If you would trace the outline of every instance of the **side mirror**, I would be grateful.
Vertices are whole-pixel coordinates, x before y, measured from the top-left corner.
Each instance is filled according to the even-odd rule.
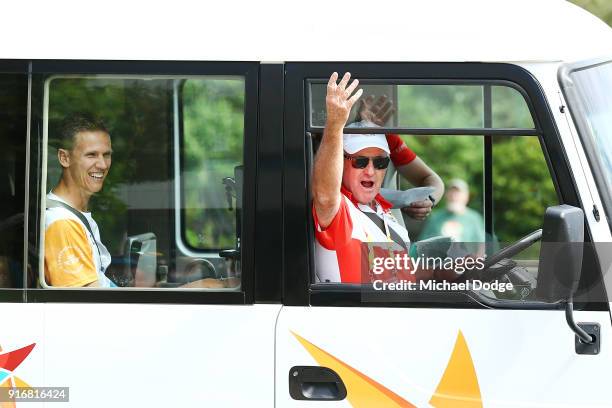
[[[566,205],[548,207],[545,214],[542,234],[536,294],[538,300],[551,303],[564,300],[570,300],[577,288],[580,279],[583,255],[584,229],[584,214],[582,209]]]

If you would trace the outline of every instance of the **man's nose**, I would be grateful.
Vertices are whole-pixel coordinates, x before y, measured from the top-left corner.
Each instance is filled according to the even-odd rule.
[[[106,170],[109,166],[109,164],[106,159],[102,154],[100,157],[99,155],[97,162],[96,161],[96,165],[99,169]]]
[[[368,162],[368,165],[365,167],[364,172],[368,175],[374,175],[376,170],[375,170],[374,166],[373,161],[371,158]]]

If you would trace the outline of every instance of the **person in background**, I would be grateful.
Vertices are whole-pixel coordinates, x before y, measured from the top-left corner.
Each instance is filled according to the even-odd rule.
[[[468,207],[469,197],[469,189],[468,185],[464,180],[458,179],[453,179],[448,183],[446,197],[446,208],[436,209],[426,223],[419,238],[421,240],[440,235],[450,237],[456,242],[466,242],[483,243],[485,238],[484,223],[482,216],[476,211]]]

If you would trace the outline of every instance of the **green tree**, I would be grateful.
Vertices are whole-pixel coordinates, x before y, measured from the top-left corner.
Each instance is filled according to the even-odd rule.
[[[573,3],[583,8],[605,21],[608,25],[612,26],[612,2],[609,0],[569,0]]]
[[[558,203],[544,155],[536,136],[520,136],[504,137],[496,136],[492,138],[493,188],[493,225],[496,238],[503,242],[513,242],[533,230],[541,227],[545,207]],[[400,86],[398,108],[400,125],[412,127],[445,127],[478,128],[484,126],[484,90],[481,85],[463,86]],[[484,136],[402,136],[408,145],[447,183],[454,178],[464,179],[470,186],[470,207],[482,213],[484,205]],[[534,124],[523,96],[513,88],[494,85],[491,90],[492,102],[492,126],[503,128],[533,128]],[[409,187],[404,180],[402,188]]]
[[[222,182],[225,177],[235,177],[235,169],[243,163],[244,108],[245,98],[243,79],[209,79],[204,81],[200,80],[187,80],[184,85],[182,95],[184,118],[184,146],[182,150],[184,159],[183,184],[186,238],[189,245],[203,249],[215,249],[230,248],[235,245],[236,231],[236,212],[228,210],[226,191]]]

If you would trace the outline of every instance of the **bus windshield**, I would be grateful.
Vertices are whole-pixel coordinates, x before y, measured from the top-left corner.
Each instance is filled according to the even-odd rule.
[[[591,138],[594,146],[593,152],[597,157],[590,158],[599,161],[602,180],[610,193],[612,186],[612,61],[572,71],[570,75],[575,87],[581,109],[573,109],[574,114],[578,114]],[[612,208],[607,208],[610,215]]]

